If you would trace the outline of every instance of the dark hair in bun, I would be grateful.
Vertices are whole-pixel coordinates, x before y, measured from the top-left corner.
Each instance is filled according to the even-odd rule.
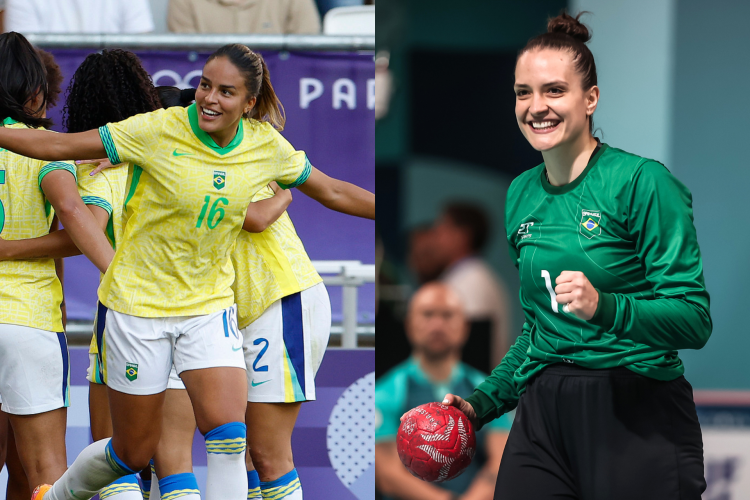
[[[547,32],[532,38],[518,54],[519,59],[524,53],[535,50],[549,49],[567,51],[572,54],[576,71],[582,76],[582,86],[586,91],[597,84],[597,78],[596,67],[593,55],[586,44],[591,38],[591,34],[588,28],[578,20],[586,12],[582,12],[574,17],[563,11],[560,15],[549,20],[547,27]],[[593,130],[593,117],[590,121],[590,129]]]
[[[195,99],[196,88],[180,89],[173,86],[159,86],[156,87],[162,107],[166,108],[178,106],[181,107],[188,107]]]

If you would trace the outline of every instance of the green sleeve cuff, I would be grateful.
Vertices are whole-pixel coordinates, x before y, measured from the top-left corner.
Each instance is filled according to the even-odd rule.
[[[109,160],[112,165],[117,165],[122,163],[120,159],[109,129],[107,125],[105,125],[99,128],[99,134]]]
[[[41,189],[41,184],[44,177],[51,172],[57,170],[65,170],[71,173],[77,181],[77,176],[75,167],[72,164],[63,162],[53,162],[43,166],[38,175],[38,184]]]
[[[489,396],[479,390],[475,390],[473,394],[464,399],[471,404],[477,416],[479,423],[477,430],[481,429],[485,424],[496,418],[497,414],[497,408]]]
[[[589,322],[602,328],[607,331],[611,330],[614,326],[615,322],[617,309],[615,295],[601,291],[596,289],[599,294],[599,301],[593,317],[589,321]]]
[[[82,196],[82,199],[85,205],[93,205],[98,206],[103,209],[107,211],[107,212],[111,217],[113,209],[111,204],[106,200],[100,197],[94,196]]]
[[[277,184],[283,189],[289,189],[294,188],[304,183],[308,179],[311,172],[312,166],[307,157],[305,155],[305,166],[302,173],[300,175],[293,183],[287,185],[282,183],[277,180]]]

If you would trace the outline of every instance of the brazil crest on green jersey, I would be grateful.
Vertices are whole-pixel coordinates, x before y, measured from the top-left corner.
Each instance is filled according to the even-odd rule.
[[[712,328],[709,310],[709,297],[704,285],[701,256],[693,223],[692,198],[689,190],[661,164],[603,144],[582,173],[571,183],[556,187],[548,183],[544,163],[522,174],[511,185],[507,198],[505,224],[511,255],[520,274],[521,285],[520,296],[525,316],[523,332],[501,363],[469,399],[483,424],[514,408],[529,379],[551,363],[569,363],[592,369],[623,367],[657,380],[673,380],[685,371],[676,349],[699,349],[706,343]],[[564,271],[581,271],[599,292],[599,305],[593,318],[587,321],[565,312],[555,299],[555,279]]]

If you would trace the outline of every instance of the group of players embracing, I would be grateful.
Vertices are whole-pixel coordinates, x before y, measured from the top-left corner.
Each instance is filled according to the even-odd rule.
[[[292,458],[291,435],[302,402],[315,399],[314,378],[328,343],[331,315],[328,294],[286,212],[294,187],[333,210],[374,219],[374,194],[321,173],[280,135],[286,119],[262,57],[241,44],[223,46],[207,59],[198,89],[156,88],[134,53],[110,49],[88,56],[75,73],[68,92],[64,134],[50,132],[45,110],[52,96],[42,57],[21,34],[0,34],[0,188],[0,275],[0,399],[10,422],[26,485],[18,489],[34,500],[131,499],[149,498],[157,484],[162,499],[198,500],[201,496],[192,469],[192,441],[196,426],[205,437],[207,452],[207,500],[302,499],[302,491]],[[61,306],[64,300],[55,260],[82,253],[102,272],[89,366],[91,427],[94,440],[66,471],[65,435],[69,369]],[[51,232],[55,218],[65,227]]]

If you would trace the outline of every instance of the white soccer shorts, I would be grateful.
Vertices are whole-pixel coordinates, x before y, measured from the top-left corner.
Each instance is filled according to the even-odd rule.
[[[329,296],[323,282],[310,288],[283,298],[271,304],[261,317],[242,330],[245,358],[248,380],[248,402],[294,402],[316,400],[314,378],[322,360],[329,340],[331,323],[331,309]]]
[[[101,350],[102,354],[104,382],[112,389],[128,394],[137,395],[157,394],[168,388],[173,363],[178,375],[184,371],[217,367],[230,367],[245,368],[242,350],[242,339],[237,328],[235,305],[226,309],[208,315],[155,318],[144,318],[129,315],[110,310],[106,312],[106,326]]]
[[[7,413],[18,415],[34,415],[69,406],[69,386],[70,382],[69,355],[65,333],[52,332],[18,325],[0,324],[0,396],[2,400],[2,409]]]

